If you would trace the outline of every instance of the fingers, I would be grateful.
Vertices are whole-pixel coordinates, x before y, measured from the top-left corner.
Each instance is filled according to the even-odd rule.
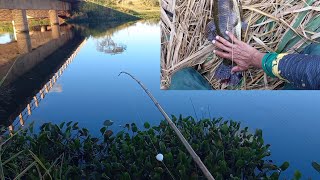
[[[219,36],[216,36],[216,40],[220,42],[226,46],[232,48],[233,46],[233,44],[223,38]]]
[[[239,72],[247,70],[246,68],[238,66],[234,66],[231,70],[232,74],[233,73]]]
[[[230,33],[232,32],[226,31],[226,34],[230,37],[231,41],[235,43],[239,43],[240,41],[233,35],[235,34]]]
[[[229,53],[216,50],[214,50],[214,53],[219,56],[223,58],[230,59],[232,58],[232,55]]]
[[[229,52],[233,51],[232,50],[231,48],[226,46],[218,41],[213,40],[212,43],[217,47],[222,50]]]

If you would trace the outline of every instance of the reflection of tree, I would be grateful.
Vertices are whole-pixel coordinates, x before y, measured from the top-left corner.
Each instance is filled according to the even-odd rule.
[[[158,25],[160,22],[160,18],[149,18],[151,19],[146,19],[138,21],[140,22],[147,25]]]
[[[101,52],[103,52],[107,54],[111,54],[113,55],[115,54],[119,54],[125,51],[126,49],[126,45],[123,45],[115,43],[111,38],[112,37],[107,37],[100,41],[97,41],[97,50]]]

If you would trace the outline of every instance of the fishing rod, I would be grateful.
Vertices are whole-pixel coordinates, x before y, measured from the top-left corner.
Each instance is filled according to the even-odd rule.
[[[142,82],[135,78],[134,76],[127,72],[123,71],[121,72],[120,72],[118,76],[119,76],[122,74],[126,74],[136,81],[143,89],[151,99],[164,117],[168,123],[177,135],[192,157],[194,161],[199,167],[207,179],[211,180],[215,180],[207,168],[203,163],[199,156],[196,153],[185,138],[181,133],[180,131],[172,121],[171,119],[163,109],[156,99],[154,97],[149,91],[142,83]]]

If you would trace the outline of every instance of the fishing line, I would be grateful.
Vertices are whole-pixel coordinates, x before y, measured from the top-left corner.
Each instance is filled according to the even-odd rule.
[[[208,169],[204,164],[200,158],[182,134],[175,124],[164,110],[159,103],[151,93],[144,85],[142,82],[129,73],[125,71],[121,71],[118,76],[122,75],[120,74],[125,74],[131,77],[144,91],[149,97],[157,108],[161,113],[167,122],[170,127],[171,127],[178,137],[180,141],[181,141],[188,152],[192,157],[193,161],[197,164],[203,173],[206,178],[209,179],[215,180],[214,178]]]
[[[9,74],[12,70],[18,59],[23,55],[25,54],[19,54],[15,59],[13,63],[7,72],[5,76],[1,79],[0,84],[0,88],[2,87]],[[27,46],[28,45],[24,45],[21,49],[25,49]],[[17,123],[12,126],[17,126],[19,122],[15,122]],[[30,40],[31,42],[31,38],[30,36]],[[24,115],[26,114],[25,112]]]
[[[12,69],[16,63],[17,61],[22,55],[30,53],[31,52],[27,52],[27,53],[20,54],[19,52],[18,58],[17,56],[13,63],[9,70],[8,70],[6,74],[2,79],[0,82],[0,88],[4,83],[4,82],[9,74],[12,70]],[[30,32],[25,32],[29,34],[30,42],[31,43],[33,42],[30,40],[35,39],[32,34],[31,36],[30,33]],[[19,49],[23,49],[27,48],[28,45],[26,43],[25,45],[19,48],[18,46],[18,51]],[[16,41],[12,41],[14,42],[18,43],[16,42],[19,40],[14,40]],[[32,43],[31,45],[31,50],[32,48]],[[19,33],[17,32],[16,32],[17,34]]]
[[[197,121],[199,121],[199,119],[198,119],[196,111],[193,103],[191,98],[190,96],[190,100],[194,111],[194,113],[196,117]]]
[[[232,54],[231,52],[232,56],[231,60],[232,62],[232,67],[234,65],[233,58],[234,60],[233,54],[234,48],[233,50],[233,45],[234,41],[233,43],[233,38],[231,38],[232,44],[232,48],[231,46],[232,50]],[[228,15],[227,24],[227,32],[228,30],[230,34],[231,32],[229,30],[229,22],[230,18]],[[233,32],[233,29],[232,30]],[[229,34],[228,33],[228,35],[229,35]]]
[[[17,56],[13,63],[9,70],[8,70],[6,74],[2,79],[0,82],[0,88],[4,83],[4,82],[9,74],[12,70],[13,67],[17,61],[23,54],[19,54],[18,57]],[[22,49],[26,48],[26,44],[25,47],[24,45]]]
[[[210,119],[211,121],[212,119],[210,111],[210,105],[208,105],[208,112]]]
[[[232,67],[234,64],[234,38],[232,38]],[[229,31],[229,33],[230,33],[230,32]]]
[[[4,83],[4,82],[9,74],[12,70],[13,66],[15,65],[17,61],[22,55],[27,54],[29,53],[30,52],[21,54],[19,52],[18,58],[17,56],[13,63],[9,70],[8,70],[6,74],[2,79],[0,82],[0,88]],[[34,39],[32,35],[31,36],[29,31],[27,32],[25,32],[29,34],[30,42],[31,43],[33,42],[30,41],[33,39]],[[18,46],[18,51],[19,49],[24,49],[27,48],[28,45],[26,43],[23,47],[22,45],[22,48],[21,47],[19,48]],[[18,40],[13,41],[17,43]],[[31,44],[31,50],[32,48],[32,44]],[[16,33],[18,33],[17,31]]]
[[[147,135],[150,141],[154,148],[154,149],[158,155],[159,152],[156,148],[152,140],[151,139],[151,138],[148,132],[147,131]],[[143,125],[143,121],[142,123],[141,117],[139,111],[136,111],[138,116],[139,122],[140,120],[140,125],[144,126]]]
[[[171,172],[168,168],[163,161],[164,160],[159,161],[162,163],[170,175],[173,180],[175,180],[175,179]],[[154,150],[158,153],[156,154],[160,154],[158,150],[156,148],[153,142],[152,141],[150,136],[148,132],[146,130],[146,133],[154,148]],[[138,118],[140,122],[141,125],[143,126],[142,118],[141,117],[139,111],[136,111],[138,116]],[[145,143],[148,144],[145,140],[144,138]]]

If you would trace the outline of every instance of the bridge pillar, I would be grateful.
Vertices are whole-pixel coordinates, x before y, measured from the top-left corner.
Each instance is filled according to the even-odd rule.
[[[17,33],[26,32],[30,31],[29,30],[27,17],[26,10],[12,10],[12,14],[13,18],[14,28]]]
[[[56,10],[49,10],[49,17],[51,26],[52,34],[52,38],[54,39],[58,39],[60,36],[60,29],[58,15]]]
[[[45,32],[47,29],[48,28],[44,25],[42,26],[41,27],[41,32]]]
[[[32,47],[31,40],[29,33],[30,32],[25,32],[23,33],[16,33],[17,42],[19,53],[22,54],[28,53],[32,51]]]
[[[12,14],[13,20],[12,22],[14,31],[14,35],[15,39],[17,42],[19,53],[22,54],[27,53],[32,51],[31,39],[29,33],[28,21],[27,19],[26,10],[12,10]]]

